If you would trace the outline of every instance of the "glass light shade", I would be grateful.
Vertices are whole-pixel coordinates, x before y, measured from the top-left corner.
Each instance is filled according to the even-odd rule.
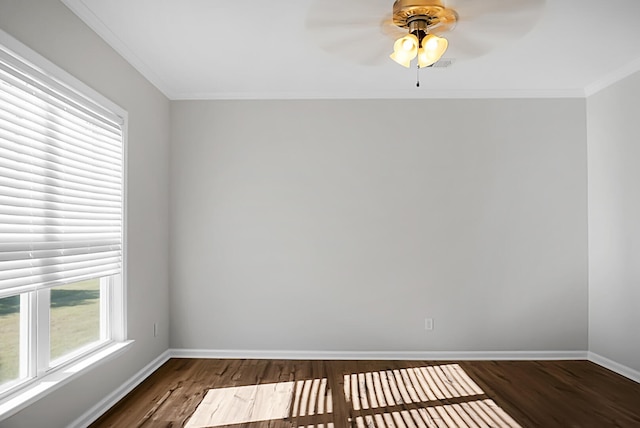
[[[422,68],[432,65],[440,59],[447,49],[448,45],[447,39],[430,34],[427,34],[422,41],[422,46],[419,50],[418,55],[418,65]]]
[[[394,43],[394,51],[389,57],[402,66],[409,68],[411,60],[412,60],[417,56],[418,52],[418,48],[419,42],[417,37],[413,34],[409,34],[399,39]]]

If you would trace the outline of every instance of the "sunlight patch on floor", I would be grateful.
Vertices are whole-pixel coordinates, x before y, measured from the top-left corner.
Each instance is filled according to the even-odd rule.
[[[449,364],[410,368],[406,368],[344,375],[344,391],[346,402],[351,402],[354,412],[363,416],[355,416],[355,426],[359,428],[414,428],[465,428],[488,427],[521,428],[519,424],[514,420],[492,400],[488,398],[484,392],[466,373],[458,364]],[[441,404],[443,401],[450,404]]]
[[[209,390],[184,428],[202,428],[274,420],[281,420],[292,417],[321,415],[333,412],[333,405],[330,392],[327,388],[327,378],[296,381],[213,389]],[[327,428],[331,428],[332,424],[327,424]]]

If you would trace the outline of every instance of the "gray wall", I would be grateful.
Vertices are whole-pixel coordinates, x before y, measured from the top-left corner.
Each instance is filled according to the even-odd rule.
[[[120,357],[95,369],[1,423],[2,427],[63,427],[81,415],[168,348],[168,201],[169,101],[150,84],[58,0],[0,0],[0,28],[125,109],[129,112],[128,171],[128,318],[129,336],[136,341],[132,349]],[[160,336],[153,338],[153,322],[159,322]]]
[[[587,177],[585,99],[555,99],[549,100],[297,101],[185,101],[172,103],[171,200],[171,347],[183,348],[262,350],[410,351],[579,350],[587,349]],[[435,331],[424,331],[424,317],[435,318]]]
[[[625,79],[590,97],[587,103],[588,124],[589,186],[589,298],[589,350],[640,372],[640,341],[637,334],[640,320],[640,169],[637,164],[640,159],[640,72]]]

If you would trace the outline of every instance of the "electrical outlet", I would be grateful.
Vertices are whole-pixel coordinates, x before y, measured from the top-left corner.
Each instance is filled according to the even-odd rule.
[[[424,322],[424,326],[425,330],[430,331],[434,329],[434,322],[433,318],[425,318]]]

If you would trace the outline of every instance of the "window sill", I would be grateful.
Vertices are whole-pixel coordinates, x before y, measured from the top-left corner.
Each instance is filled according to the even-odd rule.
[[[112,343],[102,348],[82,359],[56,370],[49,374],[44,376],[13,394],[0,401],[0,421],[9,417],[55,390],[99,365],[120,355],[130,348],[134,341],[130,340],[128,341]]]

